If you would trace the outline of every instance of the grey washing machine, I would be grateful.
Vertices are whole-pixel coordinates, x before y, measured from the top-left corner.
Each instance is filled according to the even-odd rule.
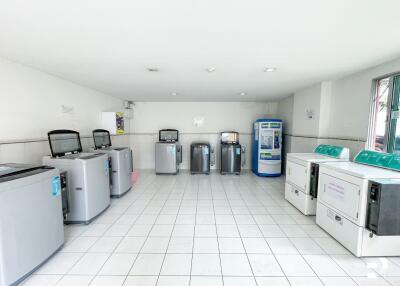
[[[109,158],[107,154],[82,153],[82,148],[79,133],[71,130],[55,130],[48,133],[48,137],[52,156],[47,156],[43,157],[43,164],[57,168],[61,171],[68,171],[68,205],[69,211],[64,222],[67,223],[83,223],[88,224],[108,208],[110,204]]]
[[[211,161],[210,163],[211,155],[210,156],[211,151],[210,144],[206,142],[195,142],[191,144],[190,156],[191,154],[191,167],[190,169],[192,174],[210,174],[210,167]]]
[[[110,134],[108,130],[101,129],[97,129],[92,132],[93,133],[94,145],[95,147],[90,149],[90,152],[97,153],[103,153],[108,155],[110,160],[110,181],[111,197],[120,197],[127,193],[132,187],[131,178],[131,174],[133,170],[132,153],[130,147],[123,147],[119,148],[112,147]]]
[[[0,164],[0,286],[16,285],[33,272],[56,252],[64,243],[64,234],[62,209],[60,173],[58,169],[51,167],[20,164]]]
[[[239,175],[241,171],[242,163],[242,147],[239,142],[239,133],[234,131],[221,132],[221,171],[220,169],[221,174],[234,174]]]
[[[179,171],[179,165],[182,161],[182,147],[179,143],[179,134],[178,130],[172,129],[163,129],[159,131],[159,141],[155,145],[155,170],[156,174],[177,174]]]

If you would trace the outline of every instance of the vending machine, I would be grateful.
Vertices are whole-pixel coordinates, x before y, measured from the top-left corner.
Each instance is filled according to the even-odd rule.
[[[252,170],[256,175],[269,177],[280,176],[281,174],[282,146],[282,120],[276,119],[259,119],[254,123],[253,138],[253,143]]]

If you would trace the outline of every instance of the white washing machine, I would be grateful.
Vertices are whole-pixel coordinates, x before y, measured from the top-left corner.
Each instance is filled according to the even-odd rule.
[[[55,167],[63,171],[68,171],[69,213],[64,223],[83,223],[88,224],[108,208],[110,204],[110,196],[109,165],[108,156],[105,154],[81,153],[82,149],[79,133],[71,130],[55,130],[48,133],[48,135],[52,156],[47,156],[43,158],[43,164]]]
[[[400,172],[383,168],[379,166],[389,167],[394,166],[400,171],[400,156],[370,151],[361,151],[357,156],[354,162],[323,163],[320,168],[316,222],[320,226],[356,256],[400,256],[400,216],[399,212],[400,206]],[[389,204],[385,204],[385,200],[379,200],[378,192],[382,193],[382,197],[389,198]],[[392,232],[381,231],[386,225],[392,227]],[[383,218],[381,225],[376,224]],[[398,161],[394,165],[388,162]],[[381,201],[384,208],[379,208]],[[390,157],[394,160],[386,160]],[[376,211],[382,209],[381,213]],[[376,166],[365,165],[371,164]]]
[[[90,149],[90,152],[107,154],[111,160],[111,171],[110,175],[111,195],[113,197],[120,197],[128,192],[132,187],[131,175],[133,170],[132,153],[130,147],[114,148],[112,147],[110,135],[109,131],[102,129],[97,129],[93,131],[94,146],[96,147]]]
[[[63,218],[61,200],[61,191],[59,171],[51,167],[35,166],[20,164],[0,164],[0,286],[16,285],[41,265],[63,245],[64,239]]]
[[[301,212],[306,215],[316,215],[316,208],[318,192],[318,184],[319,164],[327,162],[332,162],[349,161],[349,149],[343,147],[321,144],[316,147],[313,153],[288,153],[287,156],[286,172],[285,195],[285,199],[298,209]]]

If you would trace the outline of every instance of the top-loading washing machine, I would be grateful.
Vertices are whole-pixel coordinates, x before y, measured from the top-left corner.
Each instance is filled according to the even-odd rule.
[[[61,170],[68,172],[68,181],[69,195],[68,199],[69,203],[69,213],[64,223],[83,223],[88,224],[109,207],[110,203],[109,161],[107,154],[97,153],[98,154],[88,153],[82,153],[82,148],[79,133],[71,130],[55,130],[48,133],[48,138],[52,155],[43,158],[43,164],[55,167]]]
[[[191,155],[190,162],[191,166],[190,168],[191,174],[205,174],[209,175],[210,173],[211,159],[211,148],[209,143],[207,142],[195,142],[191,144],[190,157]]]
[[[241,171],[242,163],[242,147],[239,142],[239,133],[234,131],[226,131],[221,133],[221,159],[220,163],[221,163],[220,170],[221,174],[234,174],[239,175]]]
[[[53,167],[37,166],[22,164],[0,164],[0,286],[16,285],[27,276],[34,271],[58,250],[64,244],[63,214],[62,210],[60,177],[59,170]]]
[[[111,161],[110,175],[111,195],[113,197],[120,197],[128,192],[132,187],[131,179],[132,167],[132,153],[130,147],[112,147],[110,133],[108,130],[101,129],[93,130],[94,148],[90,148],[90,152],[99,153],[103,153],[108,155]]]
[[[400,256],[400,155],[363,150],[356,157],[354,162],[332,162],[321,164],[319,177],[316,222],[320,226],[356,256]]]
[[[155,147],[155,170],[156,174],[177,174],[179,171],[179,164],[182,163],[182,147],[179,143],[179,134],[178,130],[172,129],[163,129],[159,131],[159,142],[156,142]]]
[[[287,156],[286,172],[285,195],[286,200],[290,202],[294,206],[305,215],[316,215],[316,205],[318,193],[318,185],[319,167],[321,163],[332,162],[349,161],[349,149],[344,147],[321,144],[316,147],[313,153],[288,153]]]

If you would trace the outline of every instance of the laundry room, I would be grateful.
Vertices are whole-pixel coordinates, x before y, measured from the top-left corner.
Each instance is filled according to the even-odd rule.
[[[67,286],[71,285],[110,286],[334,286],[400,286],[400,35],[399,0],[378,1],[227,1],[57,1],[41,0],[32,2],[0,0],[0,286]]]

